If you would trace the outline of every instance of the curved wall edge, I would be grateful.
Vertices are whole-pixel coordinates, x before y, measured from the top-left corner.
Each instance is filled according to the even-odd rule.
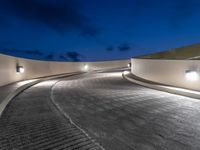
[[[18,81],[23,80],[47,76],[65,73],[76,72],[83,71],[86,64],[89,66],[89,70],[105,69],[112,68],[124,67],[131,61],[129,60],[112,61],[92,62],[62,62],[44,61],[27,59],[10,56],[0,54],[0,86],[1,86],[14,82]],[[16,68],[17,64],[19,66],[23,66],[26,72],[22,73],[18,73],[16,72]]]
[[[169,85],[177,87],[199,91],[200,91],[200,79],[195,81],[189,80],[186,77],[186,72],[191,70],[197,72],[200,76],[200,61],[198,60],[168,60],[148,59],[138,59],[132,58],[131,61],[132,66],[131,67],[131,72],[137,76],[138,76],[147,80]]]

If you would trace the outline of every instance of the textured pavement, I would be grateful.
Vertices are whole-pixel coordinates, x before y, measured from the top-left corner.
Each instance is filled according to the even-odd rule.
[[[56,108],[50,99],[50,92],[51,86],[57,81],[47,81],[36,85],[27,90],[18,96],[13,100],[5,111],[0,119],[0,150],[59,150],[63,149],[72,150],[100,150],[101,148],[97,145],[95,141],[89,137],[62,115]]]
[[[61,149],[72,150],[78,149],[82,150],[91,149],[97,150],[101,148],[99,144],[108,150],[200,150],[200,100],[184,97],[146,88],[129,82],[122,78],[121,71],[108,71],[99,73],[90,73],[82,75],[55,80],[43,82],[30,88],[15,98],[10,104],[0,119],[0,150],[18,150],[22,149],[27,150],[31,149],[36,150],[44,149],[49,150],[53,149],[57,150]],[[69,118],[67,118],[62,114],[67,114]],[[75,123],[74,125],[71,120]]]
[[[10,95],[8,94],[14,91],[18,88],[20,84],[19,85],[16,81],[16,83],[8,84],[10,85],[1,86],[0,89],[0,104],[6,97],[6,96]]]
[[[22,86],[32,81],[35,81],[33,80],[28,80],[24,81],[21,81],[12,83],[4,86],[0,86],[0,103],[12,92],[13,92],[18,88],[21,86]]]
[[[85,131],[103,145],[104,148],[110,150],[200,150],[200,101],[195,99],[184,97],[146,88],[129,82],[122,78],[121,73],[115,72],[110,72],[108,73],[88,74],[81,78],[67,79],[57,83],[53,89],[53,96],[58,105],[60,105],[65,112],[70,116],[75,123],[80,125]]]

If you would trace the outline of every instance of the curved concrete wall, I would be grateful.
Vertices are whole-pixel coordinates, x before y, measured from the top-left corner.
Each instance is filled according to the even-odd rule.
[[[190,81],[186,79],[185,75],[185,71],[188,70],[195,70],[199,72],[200,72],[200,61],[198,60],[166,60],[146,59],[132,59],[131,62],[132,63],[131,72],[137,76],[138,76],[147,80],[148,80],[169,85],[173,86],[178,87],[200,91],[200,80],[196,81]]]
[[[129,61],[129,60],[114,61],[94,62],[57,62],[39,61],[27,59],[24,59],[0,54],[0,86],[2,86],[16,81],[34,78],[46,76],[72,72],[83,71],[84,65],[86,64],[88,65],[90,70],[103,69],[112,68],[125,67]],[[21,74],[17,73],[16,72],[16,68],[17,64],[24,67],[25,68],[25,72]]]

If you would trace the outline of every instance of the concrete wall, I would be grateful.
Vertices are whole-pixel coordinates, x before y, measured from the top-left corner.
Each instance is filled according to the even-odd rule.
[[[145,79],[173,86],[196,90],[200,91],[200,80],[194,81],[187,80],[185,76],[185,71],[188,70],[195,70],[199,72],[200,72],[200,61],[198,60],[165,60],[147,59],[132,59],[131,61],[132,65],[131,72],[137,76],[138,76]]]
[[[58,62],[38,61],[28,59],[24,59],[5,55],[0,54],[0,86],[2,86],[16,81],[34,78],[52,75],[66,73],[81,71],[83,71],[84,65],[86,64],[88,65],[90,70],[101,69],[113,68],[122,67],[126,66],[127,64],[130,60],[115,61],[95,62]],[[16,66],[17,64],[24,67],[25,68],[25,72],[21,74],[17,73],[16,72]]]

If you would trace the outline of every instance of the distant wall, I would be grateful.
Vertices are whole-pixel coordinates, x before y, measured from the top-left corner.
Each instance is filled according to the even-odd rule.
[[[195,70],[199,72],[200,72],[200,61],[198,60],[165,60],[147,59],[132,59],[131,61],[132,65],[131,72],[137,76],[138,76],[145,79],[173,86],[196,90],[200,91],[200,80],[196,81],[190,81],[185,78],[185,71],[188,70]]]
[[[39,61],[19,58],[0,54],[0,86],[2,86],[16,81],[34,78],[52,75],[66,73],[81,71],[83,71],[84,65],[86,64],[88,65],[90,70],[100,69],[115,68],[122,67],[126,66],[129,61],[130,60],[114,61],[94,62],[59,62]],[[21,74],[16,73],[16,68],[17,64],[24,67],[25,68],[25,72]]]

